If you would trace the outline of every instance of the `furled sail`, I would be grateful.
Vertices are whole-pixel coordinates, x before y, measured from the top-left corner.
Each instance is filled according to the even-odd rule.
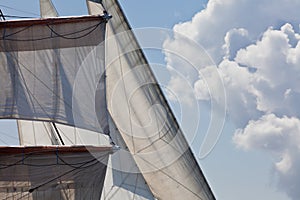
[[[113,17],[109,22],[107,27],[106,46],[107,80],[107,93],[108,107],[114,121],[140,170],[144,177],[152,192],[157,199],[184,199],[215,200],[214,196],[192,152],[163,95],[145,58],[117,1],[115,0],[102,0],[102,5]],[[88,0],[89,11],[93,14],[100,13],[101,7],[100,0]]]
[[[1,199],[14,200],[18,199],[39,200],[64,200],[101,199],[101,189],[103,186],[109,154],[113,152],[111,147],[61,147],[45,146],[41,147],[38,146],[34,147],[0,147],[0,195]]]
[[[14,21],[7,21],[1,22],[0,29],[1,38],[0,41],[0,72],[1,76],[0,83],[0,118],[8,118],[47,121],[70,125],[107,134],[108,130],[105,88],[104,65],[104,44],[105,26],[106,20],[100,16],[90,16],[86,17],[60,18],[47,19]]]

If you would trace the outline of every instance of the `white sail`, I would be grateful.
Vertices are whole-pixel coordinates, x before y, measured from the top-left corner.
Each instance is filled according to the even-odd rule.
[[[47,121],[60,123],[101,132],[107,134],[108,127],[107,118],[104,72],[105,67],[104,62],[104,46],[105,20],[101,17],[80,17],[76,18],[59,18],[48,20],[29,20],[1,22],[0,59],[1,84],[0,97],[0,118],[8,118]],[[100,103],[95,105],[95,101]]]
[[[115,0],[102,0],[103,7],[114,17],[108,22],[106,41],[107,86],[107,95],[108,107],[114,121],[139,168],[154,195],[158,199],[193,199],[210,200],[215,199],[195,158],[165,99],[137,42],[117,1]],[[100,5],[94,0],[88,1],[89,9],[93,14],[99,12]]]
[[[40,0],[40,14],[42,18],[55,17],[59,16],[58,15],[58,14],[51,0]]]
[[[123,155],[119,152],[115,152],[109,159],[101,199],[106,200],[117,200],[121,199],[128,200],[135,199],[137,200],[154,199],[152,194],[141,173],[129,173],[130,170],[139,171],[131,155],[129,154]],[[20,144],[25,145],[39,145],[60,144],[52,123],[32,121],[18,120],[18,124],[20,139]],[[104,136],[99,134],[99,133],[86,130],[63,125],[61,124],[55,124],[66,146],[67,145],[81,145],[79,144],[88,145],[95,145],[97,146],[109,144],[109,140]],[[121,149],[127,149],[127,148],[112,120],[109,121],[110,133],[114,141],[119,145]],[[45,10],[54,10],[51,2],[40,1],[41,8]],[[43,18],[44,17],[43,12],[41,12]],[[51,18],[56,16],[47,16]]]
[[[14,200],[18,199],[39,200],[64,200],[101,199],[101,189],[103,186],[108,157],[113,150],[109,147],[79,147],[37,147],[0,147],[0,195],[1,199]]]
[[[18,128],[19,140],[21,145],[47,145],[54,144],[58,145],[59,143],[58,139],[53,126],[52,123],[48,122],[38,121],[17,120]],[[39,1],[40,5],[40,14],[41,18],[53,17],[57,17],[59,15],[58,14],[51,0],[41,0]]]
[[[88,119],[83,123],[75,123],[76,117],[67,114],[66,110],[72,108],[75,101],[88,101],[89,96],[76,96],[72,88],[76,84],[78,72],[84,73],[86,69],[80,72],[80,67],[93,66],[99,70],[92,70],[92,73],[102,75],[104,70],[103,59],[103,48],[100,43],[104,40],[104,19],[97,17],[82,17],[78,18],[51,20],[35,20],[23,21],[2,31],[4,38],[1,42],[1,71],[3,76],[16,77],[11,83],[1,84],[2,90],[0,103],[5,103],[1,114],[5,119],[8,115],[10,118],[40,120],[58,122],[90,129],[89,120],[84,112],[76,119]],[[55,150],[52,156],[40,156],[42,152],[34,150],[37,154],[21,152],[21,156],[14,152],[10,156],[5,155],[1,157],[1,171],[0,175],[1,185],[0,196],[6,199],[83,199],[100,199],[105,175],[108,157],[107,150],[91,154],[91,149],[83,154],[74,153],[68,147],[68,156],[62,155],[58,156]],[[34,145],[41,144],[46,145],[58,143],[53,130],[52,123],[20,120],[18,124],[20,132],[20,143],[24,145]],[[87,105],[82,109],[75,105],[77,112],[84,111],[88,113],[94,109],[102,110],[104,115],[97,122],[91,121],[104,126],[93,128],[104,132],[108,128],[106,108],[102,106],[90,109]],[[92,78],[87,78],[93,82],[83,82],[89,87],[79,88],[79,90],[91,90],[95,91],[95,87],[90,85],[101,85],[101,81],[94,83]],[[98,100],[105,97],[105,93],[98,92]],[[59,110],[52,107],[54,103],[64,109]],[[21,101],[34,99],[27,104]],[[85,36],[89,36],[88,41],[83,41]],[[72,87],[64,88],[68,82]],[[93,100],[97,95],[89,97]],[[97,65],[92,61],[97,59]],[[50,134],[46,138],[44,133]],[[9,69],[4,67],[16,67]],[[42,112],[36,112],[39,108]],[[92,26],[96,29],[91,31]],[[73,42],[69,41],[71,36]],[[98,34],[93,34],[95,30]],[[63,116],[61,120],[57,118]]]
[[[101,199],[108,199],[161,199],[194,199],[211,200],[215,199],[202,173],[200,168],[187,143],[161,91],[135,38],[117,1],[113,0],[103,0],[104,7],[113,17],[107,26],[107,33],[108,39],[106,43],[106,60],[108,64],[107,75],[107,91],[108,107],[113,119],[110,127],[113,138],[125,153],[119,153],[112,157],[109,162],[112,167],[107,173]],[[84,134],[93,135],[92,131],[83,132],[79,129],[69,128],[58,124],[58,128],[67,133],[64,139],[68,143],[80,143],[80,138],[90,138]],[[95,14],[103,13],[102,6],[95,0],[87,1],[90,13]],[[43,131],[49,136],[45,143],[52,142],[51,125]],[[43,140],[37,138],[42,135],[38,134],[30,139],[35,144]],[[101,143],[103,137],[93,136],[91,138],[95,138],[92,143]],[[149,126],[149,109],[152,122]],[[130,154],[125,154],[128,147]],[[83,144],[89,144],[86,140]],[[31,126],[34,132],[35,127]],[[82,132],[76,135],[77,131]],[[154,105],[158,105],[156,110]],[[144,183],[144,177],[147,183]]]
[[[113,154],[110,158],[107,169],[107,173],[105,179],[101,200],[117,200],[121,199],[126,200],[133,200],[131,199],[140,200],[150,200],[155,199],[138,168],[131,154],[124,152],[124,150],[128,148],[122,138],[112,119],[109,122],[110,131],[113,140],[121,149]],[[132,170],[138,173],[131,173]]]

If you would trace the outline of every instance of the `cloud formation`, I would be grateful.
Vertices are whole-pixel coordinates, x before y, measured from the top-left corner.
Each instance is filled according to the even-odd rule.
[[[223,80],[227,98],[227,113],[239,129],[234,132],[233,141],[238,147],[249,150],[258,148],[278,157],[278,161],[273,165],[279,178],[278,186],[293,199],[297,199],[300,195],[300,191],[296,188],[300,187],[300,157],[300,108],[299,104],[300,100],[300,49],[299,20],[300,1],[294,0],[279,0],[271,3],[267,0],[209,0],[206,8],[194,16],[191,21],[179,24],[174,27],[174,38],[165,41],[165,49],[180,49],[180,51],[185,52],[184,56],[193,63],[198,65],[198,77],[190,66],[183,72],[190,77],[190,81],[194,88],[194,94],[201,101],[214,101],[218,102],[217,97],[211,97],[209,89],[207,80],[214,78],[209,72],[214,66],[206,64],[196,52],[191,52],[186,43],[177,36],[182,34],[202,45],[217,65],[219,73]],[[169,66],[176,66],[176,57],[171,54],[166,54],[166,59]],[[170,87],[178,88],[175,82],[171,82]],[[179,68],[183,69],[184,63],[180,63]]]

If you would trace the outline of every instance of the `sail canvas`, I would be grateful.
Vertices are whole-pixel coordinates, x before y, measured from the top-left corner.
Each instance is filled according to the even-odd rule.
[[[94,145],[98,146],[108,145],[112,142],[119,146],[119,150],[107,158],[108,165],[104,173],[103,188],[98,188],[102,199],[195,199],[210,200],[215,198],[162,92],[119,4],[116,0],[86,0],[90,17],[78,17],[88,19],[77,22],[69,22],[73,27],[64,28],[54,27],[48,22],[57,19],[58,14],[50,0],[40,0],[42,17],[47,18],[39,21],[43,25],[46,21],[42,36],[39,31],[35,37],[31,36],[34,29],[29,30],[25,36],[16,36],[12,34],[21,30],[21,25],[4,37],[12,40],[2,41],[2,69],[10,77],[17,75],[16,82],[12,83],[11,78],[4,81],[9,83],[0,98],[2,118],[17,118],[21,145]],[[40,62],[44,64],[45,68],[52,76],[43,77],[43,72],[39,71]],[[43,44],[37,41],[53,35],[57,38],[49,38],[55,42]],[[26,38],[31,45],[22,45],[21,38]],[[108,15],[112,15],[111,19],[103,23],[102,19]],[[66,42],[72,36],[79,41]],[[78,195],[73,195],[70,199],[83,199]],[[19,77],[24,74],[30,78],[25,79]],[[23,92],[15,96],[17,89]],[[6,29],[2,28],[2,33],[7,34]],[[27,65],[33,67],[27,72]],[[20,42],[20,46],[11,44]],[[43,93],[39,97],[39,89]],[[35,79],[40,76],[42,81]],[[36,82],[43,83],[37,86]],[[14,97],[20,100],[15,102]],[[149,112],[150,118],[155,120],[149,121]],[[65,17],[58,19],[63,21]]]

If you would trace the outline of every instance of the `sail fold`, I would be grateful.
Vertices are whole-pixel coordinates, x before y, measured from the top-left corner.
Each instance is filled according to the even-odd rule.
[[[89,16],[85,17],[58,18],[1,22],[0,26],[0,118],[7,118],[55,122],[82,128],[108,134],[108,129],[105,88],[104,40],[106,20],[99,16]]]

